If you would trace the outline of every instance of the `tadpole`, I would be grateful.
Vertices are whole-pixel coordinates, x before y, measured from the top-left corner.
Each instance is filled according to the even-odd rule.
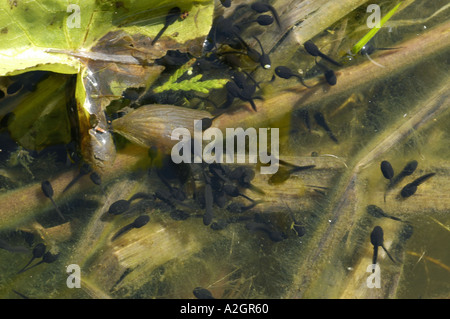
[[[332,140],[336,143],[338,143],[338,141],[326,122],[324,116],[321,112],[315,112],[314,114],[314,118],[316,121],[316,123],[324,129]]]
[[[54,192],[50,182],[48,181],[44,181],[41,185],[42,193],[43,191],[44,195],[50,199],[53,205],[60,217],[64,220],[66,220],[65,219],[55,202],[53,198],[53,196]]]
[[[140,228],[147,224],[150,219],[151,218],[147,215],[142,215],[138,217],[133,221],[133,222],[123,227],[112,237],[111,241],[113,241],[119,237],[120,236],[134,228]]]
[[[28,267],[27,269],[23,269],[21,272],[31,269],[43,263],[51,263],[55,262],[58,258],[59,256],[59,254],[53,254],[49,251],[47,251],[44,255],[43,253],[42,259],[41,261],[37,263],[32,266]]]
[[[337,66],[342,66],[342,65],[326,55],[320,51],[316,45],[310,40],[309,40],[304,43],[304,47],[307,52],[311,55],[315,57],[320,57]]]
[[[303,85],[308,88],[310,88],[311,87],[305,84],[303,79],[300,75],[295,73],[289,68],[285,66],[279,66],[275,68],[275,74],[279,77],[285,79],[289,79],[292,77],[296,77],[301,83]]]
[[[275,20],[278,26],[281,27],[280,20],[279,16],[275,8],[272,6],[271,5],[260,2],[256,2],[251,5],[251,9],[257,12],[258,13],[264,13],[270,11],[274,17]]]
[[[170,9],[165,19],[165,23],[163,27],[156,36],[151,43],[151,45],[154,45],[170,25],[171,25],[180,17],[181,13],[181,11],[179,7],[175,7],[171,9]]]
[[[198,299],[215,299],[212,295],[210,291],[204,288],[200,287],[195,287],[193,291],[194,296]]]
[[[383,230],[380,226],[375,226],[372,232],[371,233],[370,238],[371,242],[374,247],[373,254],[372,264],[375,265],[377,260],[378,251],[378,247],[381,246],[391,260],[392,262],[396,263],[395,261],[387,250],[384,245]],[[376,270],[374,269],[371,271],[373,272]]]
[[[18,274],[22,272],[32,263],[34,259],[43,257],[44,254],[46,250],[46,248],[45,244],[41,243],[39,243],[34,247],[32,252],[32,256],[30,260],[18,273]]]

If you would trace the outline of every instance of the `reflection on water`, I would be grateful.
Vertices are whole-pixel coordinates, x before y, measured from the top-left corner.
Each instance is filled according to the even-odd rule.
[[[282,181],[274,183],[254,165],[174,165],[159,153],[127,144],[119,135],[115,136],[118,156],[112,170],[101,171],[101,181],[90,171],[80,172],[81,162],[72,144],[65,140],[67,133],[59,135],[58,143],[48,143],[50,134],[39,135],[40,149],[25,148],[10,139],[9,132],[19,125],[16,118],[4,115],[36,98],[57,76],[52,74],[39,78],[35,89],[0,95],[1,128],[0,177],[0,297],[19,298],[17,292],[31,298],[194,298],[194,287],[204,287],[216,298],[447,298],[450,290],[450,256],[448,252],[450,198],[448,187],[449,164],[448,47],[386,76],[354,87],[332,98],[298,106],[296,110],[269,124],[280,129],[280,149]],[[374,63],[384,54],[398,54],[404,41],[420,37],[446,21],[438,10],[445,7],[445,1],[412,2],[381,30],[370,43],[377,49],[369,54]],[[348,59],[347,52],[368,30],[357,30],[366,17],[365,8],[359,8],[312,39],[325,51],[344,64],[342,69],[331,64],[337,75],[337,86],[322,85],[324,90],[339,90],[339,70],[366,63],[368,56],[361,55]],[[300,47],[289,61],[272,61],[272,65],[300,65],[306,85],[323,76],[323,69]],[[383,229],[383,242],[393,260],[380,248],[377,253],[377,263],[381,270],[381,288],[366,287],[374,250],[369,236],[376,225]],[[33,247],[42,242],[58,259],[44,262],[22,274],[17,274],[33,256]],[[81,289],[66,289],[66,267],[69,263],[81,265]],[[52,182],[55,202],[65,217],[63,221],[48,198],[41,193],[41,183],[44,179]],[[430,173],[436,173],[419,185],[411,197],[401,196],[401,189],[418,178]],[[274,82],[264,83],[256,95],[272,94],[286,85],[278,77]],[[388,186],[410,161],[417,161],[417,168],[394,186]],[[390,181],[380,170],[381,161],[389,161],[395,176]],[[52,116],[66,121],[72,114],[53,110],[36,117]],[[0,89],[5,93],[17,78],[1,78]],[[228,97],[222,92],[208,97],[220,105]],[[30,146],[35,135],[24,132],[19,137]],[[149,217],[148,223],[136,225],[133,221],[142,214]],[[215,109],[206,102],[193,98],[200,108]],[[62,191],[76,176],[76,180],[63,196]],[[33,133],[48,129],[29,126]],[[113,235],[125,227],[126,231],[112,240]],[[23,207],[19,214],[11,215],[15,207]],[[252,62],[244,56],[248,71]],[[33,78],[18,79],[28,84]],[[289,83],[300,86],[293,77]],[[310,167],[299,170],[293,165]],[[220,67],[211,72],[224,72]],[[360,74],[362,79],[373,74]],[[68,134],[75,138],[77,131]]]

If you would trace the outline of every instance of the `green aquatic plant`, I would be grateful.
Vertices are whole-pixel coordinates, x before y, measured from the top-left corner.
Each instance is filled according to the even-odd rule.
[[[185,91],[195,91],[207,94],[212,89],[219,89],[223,87],[228,81],[227,79],[215,79],[200,81],[204,75],[200,74],[185,80],[178,82],[177,81],[180,77],[186,73],[191,73],[192,71],[191,64],[192,66],[192,60],[187,63],[175,71],[173,75],[164,84],[153,89],[153,92],[158,93],[170,90],[176,91],[180,90]]]
[[[362,48],[373,38],[382,27],[395,13],[399,8],[403,2],[403,1],[399,3],[384,16],[381,20],[379,24],[378,24],[373,28],[359,41],[354,45],[351,51],[354,55],[355,54],[359,53]]]

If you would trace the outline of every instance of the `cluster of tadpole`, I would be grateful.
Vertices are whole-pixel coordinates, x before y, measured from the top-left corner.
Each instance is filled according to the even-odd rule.
[[[418,161],[414,160],[407,163],[400,173],[396,175],[394,174],[394,170],[390,162],[384,159],[380,164],[380,167],[383,177],[390,181],[388,182],[384,196],[384,201],[386,202],[386,193],[391,190],[406,177],[412,175],[415,171],[418,165]],[[371,242],[374,247],[373,258],[373,265],[377,262],[378,247],[381,246],[392,262],[396,262],[395,260],[384,246],[383,243],[383,235],[384,237],[383,229],[379,226],[375,226],[370,236]],[[410,223],[399,218],[386,213],[378,206],[372,204],[365,207],[368,214],[376,218],[388,218],[399,222],[403,222],[407,224],[406,229],[408,236],[411,236],[413,231],[413,227]],[[405,185],[401,190],[397,198],[405,199],[415,194],[418,186],[436,174],[437,173],[429,173],[417,178],[412,182]]]
[[[129,199],[120,199],[110,205],[107,215],[112,217],[126,213],[130,214],[139,210],[138,207],[146,207],[159,208],[161,212],[168,213],[171,218],[178,221],[190,218],[201,218],[205,226],[217,231],[222,230],[232,224],[243,223],[246,229],[252,232],[265,233],[270,240],[277,242],[288,238],[288,234],[278,226],[272,223],[259,213],[253,213],[252,209],[264,200],[256,200],[245,194],[247,190],[256,195],[264,195],[263,191],[251,183],[256,174],[252,168],[240,165],[232,168],[224,164],[214,163],[174,163],[170,156],[163,156],[162,165],[149,168],[149,177],[154,184],[155,174],[161,183],[154,192],[138,192]],[[132,223],[119,230],[111,239],[114,240],[126,231],[144,226],[151,218],[146,215],[141,215]],[[291,212],[293,234],[302,237],[305,233],[305,228],[297,222]],[[152,162],[157,153],[154,147],[148,151]],[[240,196],[244,200],[237,200]]]
[[[269,71],[272,67],[270,56],[265,50],[261,42],[253,31],[247,32],[248,27],[257,24],[265,28],[271,27],[275,23],[280,29],[281,23],[278,13],[273,6],[264,3],[256,2],[250,5],[244,4],[235,7],[232,15],[226,18],[222,14],[214,20],[210,32],[206,39],[202,56],[195,57],[188,53],[183,53],[177,50],[171,50],[162,58],[154,62],[165,67],[165,73],[169,73],[177,69],[193,58],[197,59],[192,66],[192,71],[189,76],[197,74],[207,75],[213,78],[226,76],[230,79],[224,87],[225,101],[217,102],[216,94],[200,95],[196,94],[191,91],[178,91],[168,90],[157,94],[151,90],[144,92],[138,92],[131,88],[125,91],[123,96],[130,101],[133,108],[148,104],[166,104],[183,106],[187,99],[198,99],[212,105],[220,114],[225,111],[237,100],[249,103],[254,111],[258,111],[254,99],[264,99],[258,92],[260,82],[253,78],[250,71],[245,71],[242,65],[242,56],[246,56],[254,65],[253,70],[259,67]],[[334,71],[324,63],[328,63],[338,66],[342,65],[321,52],[317,46],[310,40],[303,44],[305,51],[316,59],[316,64],[323,72],[328,85],[335,85],[337,81]],[[301,75],[287,67],[282,65],[275,67],[271,82],[277,77],[284,79],[297,78],[304,86],[310,88],[304,81]],[[176,21],[182,14],[179,8],[173,8],[168,12],[165,25],[152,43],[156,42],[168,26]],[[253,48],[248,42],[247,38],[254,39],[258,48]],[[250,11],[251,17],[247,19],[240,19],[242,14]],[[228,2],[224,0],[223,5],[228,8]],[[317,62],[318,57],[326,62]],[[184,80],[184,74],[178,81]]]

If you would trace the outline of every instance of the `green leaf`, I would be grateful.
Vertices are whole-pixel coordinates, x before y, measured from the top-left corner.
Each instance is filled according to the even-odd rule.
[[[213,5],[211,0],[152,1],[138,0],[111,1],[99,0],[72,1],[54,0],[23,0],[19,1],[0,1],[0,20],[2,24],[0,31],[0,75],[7,75],[16,74],[26,69],[31,70],[48,70],[61,73],[78,73],[80,66],[79,61],[70,55],[58,55],[47,52],[48,49],[74,51],[86,51],[93,47],[97,41],[107,34],[119,30],[132,35],[137,34],[153,37],[158,33],[164,23],[164,18],[170,8],[174,6],[180,6],[181,10],[191,12],[185,20],[176,22],[166,30],[165,35],[179,34],[174,39],[179,43],[184,43],[207,34],[212,22]],[[79,7],[79,27],[75,27],[77,14],[75,5]]]

